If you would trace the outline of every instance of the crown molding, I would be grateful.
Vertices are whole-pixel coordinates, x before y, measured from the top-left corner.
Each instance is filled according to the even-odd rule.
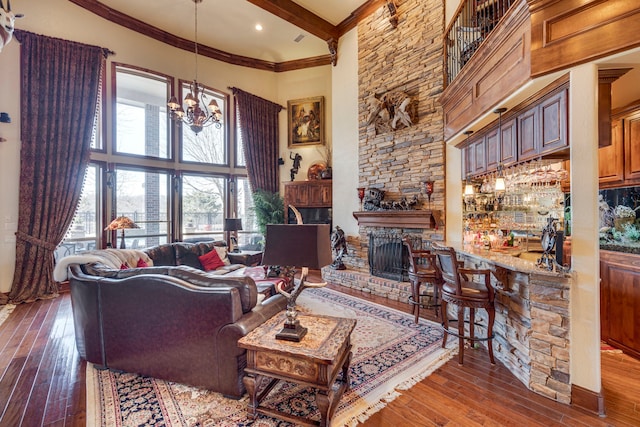
[[[247,0],[251,3],[277,16],[322,39],[327,41],[329,52],[332,45],[337,46],[337,39],[356,26],[358,22],[365,18],[382,6],[386,4],[385,0],[369,0],[353,12],[336,27],[330,23],[290,0]],[[194,45],[193,41],[170,33],[109,7],[97,0],[67,0],[76,5],[109,21],[174,47],[194,53]],[[326,55],[280,62],[272,62],[226,52],[203,44],[198,44],[198,53],[203,56],[234,65],[275,72],[290,71],[331,64],[335,64],[335,53],[330,52]]]

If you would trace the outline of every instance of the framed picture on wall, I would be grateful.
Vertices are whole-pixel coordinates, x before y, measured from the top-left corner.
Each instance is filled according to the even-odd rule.
[[[325,145],[325,127],[324,96],[319,96],[295,100],[289,100],[287,104],[288,126],[288,148],[310,145]]]

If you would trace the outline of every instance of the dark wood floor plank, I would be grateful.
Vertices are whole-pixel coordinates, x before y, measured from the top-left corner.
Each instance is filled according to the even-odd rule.
[[[36,302],[33,304],[19,304],[14,311],[6,320],[0,328],[3,332],[0,343],[0,381],[2,377],[2,374],[9,364],[12,358],[17,357],[16,354],[32,323],[39,306]]]
[[[25,362],[25,358],[15,358],[10,361],[0,382],[0,421],[2,421],[1,425],[14,426],[19,425],[19,420],[11,419],[15,414],[11,415],[7,413],[7,408],[16,403],[15,396],[13,395],[14,389],[14,385],[20,380]]]
[[[25,352],[25,362],[20,377],[16,383],[12,395],[13,404],[8,404],[5,415],[26,425],[41,425],[44,409],[46,405],[48,393],[47,384],[39,385],[38,376],[46,351],[47,344],[52,333],[60,322],[56,322],[57,310],[63,299],[57,298],[47,303],[38,302],[38,311],[33,318],[20,350],[16,354],[20,355]]]
[[[492,413],[492,418],[504,425],[516,425],[531,424],[534,420],[540,425],[552,425],[552,421],[544,417],[538,417],[537,414],[527,411],[505,411],[505,406],[511,403],[506,401],[508,399],[497,399],[497,396],[485,393],[486,391],[465,381],[461,381],[455,377],[446,377],[450,380],[445,384],[441,386],[431,381],[427,378],[423,383],[428,387],[439,393],[444,393],[445,389],[455,391],[457,395],[456,400],[470,410],[476,412]]]

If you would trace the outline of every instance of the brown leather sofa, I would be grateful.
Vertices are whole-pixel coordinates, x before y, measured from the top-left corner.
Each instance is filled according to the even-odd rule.
[[[68,269],[75,325],[76,345],[81,356],[98,367],[136,373],[213,390],[235,398],[241,397],[245,390],[242,382],[243,370],[246,365],[246,351],[237,347],[237,340],[286,307],[286,299],[277,293],[258,304],[258,289],[253,279],[243,276],[228,277],[210,274],[188,265],[194,254],[211,249],[210,244],[198,245],[175,243],[144,250],[154,261],[154,267],[121,269],[106,268],[97,263],[69,265]]]

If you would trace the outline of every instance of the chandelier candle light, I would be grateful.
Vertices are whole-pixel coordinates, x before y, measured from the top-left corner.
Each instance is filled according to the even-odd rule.
[[[175,96],[171,96],[167,104],[171,111],[171,117],[177,123],[183,122],[190,126],[191,130],[197,135],[206,126],[214,124],[217,128],[221,128],[222,113],[216,100],[212,99],[207,105],[205,92],[203,86],[197,82],[198,74],[198,4],[204,0],[192,0],[195,5],[195,50],[195,77],[193,81],[190,85],[190,92],[185,96],[184,103],[187,105],[186,112],[182,107]],[[203,110],[200,106],[200,103],[207,106],[207,110]]]

